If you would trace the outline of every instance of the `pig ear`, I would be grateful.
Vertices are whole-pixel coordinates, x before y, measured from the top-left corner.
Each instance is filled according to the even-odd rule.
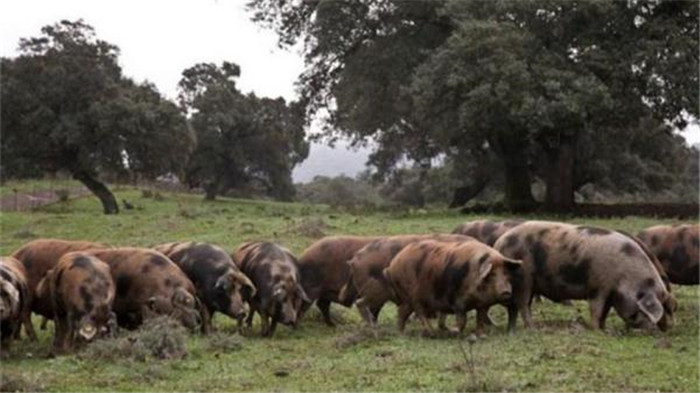
[[[252,282],[246,275],[241,272],[234,272],[234,276],[241,284],[250,288],[250,297],[256,296],[255,295],[257,291],[257,290],[255,286]]]
[[[493,264],[488,260],[479,266],[479,275],[478,282],[480,282],[484,280],[488,275],[491,271],[493,267]]]
[[[637,304],[642,312],[655,324],[659,322],[662,317],[664,312],[663,307],[656,297],[648,293],[641,298],[642,299],[637,300]]]
[[[506,268],[521,268],[522,266],[522,260],[511,259],[509,258],[504,258],[503,260]]]
[[[301,285],[297,285],[297,292],[303,302],[307,303],[311,303],[311,302]]]

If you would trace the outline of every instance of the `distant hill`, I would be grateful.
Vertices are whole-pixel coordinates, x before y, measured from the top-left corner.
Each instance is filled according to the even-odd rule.
[[[316,176],[320,175],[332,177],[343,174],[353,177],[365,169],[365,165],[371,150],[368,148],[360,148],[356,150],[349,147],[347,142],[341,141],[336,143],[335,148],[332,148],[325,144],[315,143],[311,144],[309,156],[305,161],[294,169],[292,176],[295,183],[303,183],[311,181]]]

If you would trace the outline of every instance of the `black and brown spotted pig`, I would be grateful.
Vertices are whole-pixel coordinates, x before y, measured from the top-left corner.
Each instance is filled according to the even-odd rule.
[[[629,327],[651,328],[656,325],[663,331],[672,325],[672,315],[675,308],[675,300],[670,292],[670,288],[655,263],[655,257],[632,236],[602,228],[541,221],[529,221],[506,232],[493,246],[505,256],[523,260],[522,275],[514,281],[513,301],[508,307],[510,331],[515,327],[518,311],[522,314],[525,326],[529,328],[533,326],[530,306],[532,297],[538,293],[552,300],[577,299],[588,299],[591,313],[591,328],[603,329],[608,312],[613,307]]]
[[[512,292],[510,271],[520,269],[521,261],[506,258],[494,249],[474,239],[460,242],[441,242],[433,240],[425,240],[407,245],[391,262],[383,273],[391,285],[399,304],[398,315],[398,329],[403,332],[408,318],[414,311],[422,323],[426,334],[432,334],[432,329],[429,319],[440,314],[457,314],[459,332],[463,332],[466,322],[466,311],[473,309],[484,309],[496,303],[509,302]]]
[[[345,301],[352,299],[356,299],[355,303],[363,319],[371,325],[375,325],[380,312],[384,305],[389,301],[396,302],[390,283],[386,279],[383,274],[384,269],[388,267],[393,258],[406,246],[419,241],[431,239],[438,241],[447,242],[475,240],[469,237],[460,235],[399,235],[376,239],[359,250],[347,263],[350,270],[350,278],[340,295],[340,300]],[[442,319],[440,328],[444,327]]]
[[[191,330],[198,328],[201,321],[202,304],[196,297],[196,291],[193,283],[178,266],[163,254],[154,250],[139,248],[115,248],[109,249],[87,251],[92,255],[107,263],[116,286],[116,292],[113,307],[119,325],[128,329],[134,329],[141,325],[146,318],[157,315],[168,315],[179,321],[182,325]]]
[[[349,267],[347,263],[358,250],[380,237],[350,236],[327,236],[314,243],[305,250],[299,259],[298,264],[301,277],[301,284],[311,302],[315,302],[322,314],[326,325],[334,326],[330,313],[330,303],[335,302],[350,308],[355,299],[348,294],[344,299],[339,300],[339,293],[347,283],[349,278]],[[302,308],[302,314],[306,309]]]
[[[499,237],[508,230],[521,224],[524,221],[514,220],[499,221],[481,220],[474,221],[469,221],[459,225],[453,230],[452,234],[459,234],[472,237],[490,246],[493,246]]]
[[[11,341],[18,333],[25,315],[29,315],[31,311],[30,308],[29,288],[27,283],[26,270],[20,261],[12,257],[0,257],[0,322],[1,344],[0,349],[5,350],[9,348]]]
[[[637,235],[648,247],[656,255],[672,283],[683,285],[697,285],[700,281],[700,226],[696,224],[688,224],[684,225],[660,225],[646,228]]]
[[[83,252],[71,252],[62,256],[57,264],[45,276],[38,285],[36,295],[40,299],[50,299],[53,305],[55,330],[54,343],[54,351],[60,353],[68,352],[78,339],[90,341],[105,329],[111,329],[116,322],[116,317],[111,309],[115,296],[115,285],[108,265],[94,256]]]
[[[298,313],[303,303],[310,302],[300,282],[300,277],[295,257],[285,248],[271,242],[249,242],[241,245],[233,254],[234,261],[238,266],[253,282],[257,290],[256,294],[250,299],[251,311],[245,322],[250,329],[255,312],[259,313],[261,318],[261,335],[270,337],[274,332],[278,322],[291,326],[296,326]]]
[[[246,316],[249,311],[249,307],[245,299],[249,299],[255,294],[256,290],[251,280],[240,271],[226,251],[216,245],[198,242],[183,242],[179,243],[170,243],[157,246],[153,248],[164,254],[180,267],[196,287],[197,297],[203,302],[205,313],[202,317],[202,330],[206,334],[211,331],[213,314],[218,311],[236,320],[240,320]]]
[[[91,249],[102,249],[110,247],[104,244],[86,241],[75,241],[55,239],[37,239],[26,244],[12,254],[12,256],[21,261],[25,268],[27,273],[27,277],[31,300],[31,310],[47,319],[52,319],[54,314],[51,305],[51,299],[35,299],[36,288],[41,279],[45,276],[48,271],[54,267],[62,256],[70,252],[77,251],[83,251]],[[36,336],[31,319],[30,313],[25,316],[24,322],[26,335],[35,341]]]

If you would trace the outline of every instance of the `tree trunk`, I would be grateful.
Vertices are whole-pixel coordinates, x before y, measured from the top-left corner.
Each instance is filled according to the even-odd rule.
[[[104,214],[119,214],[119,206],[114,196],[110,190],[92,174],[85,170],[77,169],[71,172],[74,178],[86,186],[93,194],[99,198],[103,206]]]
[[[554,212],[569,212],[573,210],[574,206],[574,170],[575,148],[575,141],[573,137],[562,136],[558,147],[549,151],[547,156],[546,183],[546,197],[545,206],[546,210]]]
[[[505,202],[507,207],[512,211],[516,212],[531,211],[535,206],[535,201],[532,195],[531,186],[531,175],[528,167],[525,149],[527,142],[511,136],[500,136],[489,141],[491,145],[499,156],[502,162],[505,176]]]
[[[462,206],[481,193],[486,187],[491,179],[485,176],[481,176],[478,173],[474,178],[472,182],[466,186],[456,188],[454,191],[452,200],[448,208],[454,208]]]
[[[207,201],[213,201],[215,200],[218,193],[218,188],[219,188],[217,184],[209,183],[207,183],[204,187],[205,194],[205,198],[203,198]]]

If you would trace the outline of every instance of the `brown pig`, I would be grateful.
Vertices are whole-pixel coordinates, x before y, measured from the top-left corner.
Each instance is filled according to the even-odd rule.
[[[303,303],[308,303],[309,299],[301,285],[296,259],[287,249],[271,242],[249,242],[241,245],[233,254],[233,259],[239,267],[253,282],[258,292],[250,299],[251,309],[245,324],[250,328],[255,312],[260,314],[262,324],[261,332],[262,336],[271,336],[274,332],[278,322],[287,325],[296,326],[298,313]]]
[[[97,258],[84,252],[70,252],[61,257],[56,266],[50,270],[40,282],[37,288],[37,298],[50,299],[53,305],[55,329],[54,344],[54,351],[64,353],[71,349],[78,338],[86,341],[90,341],[105,329],[113,329],[116,322],[116,316],[111,310],[115,295],[115,286],[108,265]]]
[[[430,239],[445,242],[465,241],[473,238],[460,235],[448,235],[437,234],[433,235],[400,235],[377,239],[359,250],[347,263],[350,270],[350,278],[339,297],[342,302],[357,298],[355,303],[364,320],[371,325],[375,325],[380,312],[386,302],[390,301],[396,302],[390,284],[383,275],[383,271],[403,248],[412,243]],[[441,319],[441,329],[445,322]]]
[[[638,234],[639,238],[648,246],[652,253],[656,255],[672,283],[683,285],[697,285],[700,281],[700,226],[696,224],[687,225],[659,225],[645,229]]]
[[[347,263],[358,250],[380,237],[348,236],[327,236],[314,243],[305,250],[299,259],[298,264],[301,277],[301,283],[310,301],[315,302],[322,314],[325,322],[328,326],[334,326],[330,313],[330,305],[332,301],[338,303],[350,308],[354,301],[354,296],[348,294],[341,300],[338,295],[348,282],[350,271]],[[302,314],[306,310],[302,307]]]
[[[18,333],[25,315],[29,315],[31,311],[29,302],[30,300],[25,268],[20,261],[12,257],[0,257],[0,324],[1,344],[0,349],[5,350],[9,349],[11,341]]]
[[[407,246],[394,258],[384,272],[398,300],[398,329],[403,332],[408,318],[414,311],[424,326],[423,334],[433,334],[429,319],[440,313],[457,315],[459,332],[463,332],[466,322],[466,314],[467,310],[488,308],[492,304],[510,301],[512,292],[510,271],[520,269],[521,261],[506,258],[493,248],[475,240],[469,240],[461,242],[440,242],[433,240],[424,240]]]
[[[673,312],[676,303],[662,274],[655,265],[655,257],[632,236],[602,228],[541,221],[530,221],[513,228],[500,237],[494,247],[507,257],[524,260],[521,275],[513,281],[513,300],[508,307],[509,330],[514,329],[518,312],[522,314],[525,326],[529,328],[533,326],[530,307],[532,297],[538,293],[552,300],[577,299],[589,299],[592,329],[603,329],[608,312],[613,307],[629,327],[651,328],[657,325],[662,331],[671,326]]]
[[[205,243],[193,242],[183,242],[181,243],[170,243],[157,246],[153,248],[163,253],[182,269],[195,286],[197,291],[197,297],[203,302],[206,313],[202,317],[202,330],[206,334],[212,330],[212,319],[214,312],[220,312],[236,320],[240,320],[246,316],[249,310],[248,303],[244,300],[250,298],[255,294],[256,290],[251,280],[240,271],[226,251],[217,246]]]
[[[113,308],[119,325],[128,329],[136,329],[146,318],[156,315],[168,315],[179,321],[182,325],[191,330],[197,329],[201,321],[202,304],[197,298],[194,284],[176,264],[163,254],[154,250],[139,248],[114,248],[116,249],[93,250],[87,252],[107,263],[116,286],[116,292]]]
[[[50,298],[39,299],[35,299],[36,288],[41,279],[45,276],[47,272],[55,266],[63,255],[75,251],[83,251],[91,249],[102,249],[110,247],[104,244],[86,241],[75,241],[55,239],[37,239],[26,244],[12,254],[16,259],[20,260],[26,269],[28,284],[31,300],[31,310],[47,319],[53,318],[54,313],[52,309],[52,304]],[[31,339],[36,340],[36,334],[31,319],[31,315],[29,312],[24,318],[23,322],[27,336]]]
[[[483,220],[478,220],[474,221],[469,221],[459,225],[453,230],[452,234],[459,234],[472,237],[489,246],[493,246],[499,237],[508,230],[521,224],[524,221],[516,220],[497,221]]]

